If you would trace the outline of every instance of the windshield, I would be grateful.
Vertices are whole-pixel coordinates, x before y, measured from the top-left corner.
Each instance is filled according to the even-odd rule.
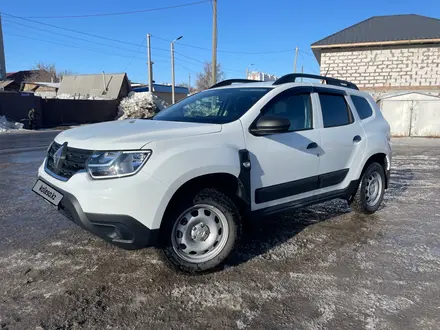
[[[228,88],[226,89],[216,89],[204,91],[193,95],[173,105],[157,114],[152,120],[174,121],[223,124],[231,122],[236,120],[249,110],[258,100],[270,90],[270,88]]]

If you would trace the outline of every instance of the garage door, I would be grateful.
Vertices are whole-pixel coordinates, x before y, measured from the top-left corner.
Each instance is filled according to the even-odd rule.
[[[402,100],[382,100],[382,111],[385,118],[390,125],[391,135],[396,136],[409,136],[410,132],[411,120],[411,107],[412,101]]]
[[[432,137],[435,136],[440,137],[440,101],[412,101],[412,109],[411,132],[411,136],[428,136]]]
[[[440,137],[440,98],[435,96],[418,93],[410,93],[383,99],[381,102],[381,109],[384,116],[390,125],[391,133],[392,136],[401,136]]]

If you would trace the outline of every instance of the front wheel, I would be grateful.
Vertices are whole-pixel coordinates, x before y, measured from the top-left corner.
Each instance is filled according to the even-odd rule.
[[[164,245],[163,251],[166,258],[172,265],[180,270],[192,273],[200,272],[212,269],[224,262],[235,246],[241,231],[241,219],[239,211],[233,201],[223,193],[215,189],[203,189],[190,201],[178,204],[165,220],[165,226],[162,233]]]
[[[377,163],[371,163],[367,168],[363,174],[360,181],[358,189],[352,201],[351,206],[354,210],[360,213],[370,214],[375,212],[379,208],[382,201],[384,197],[385,187],[385,175],[383,167]]]

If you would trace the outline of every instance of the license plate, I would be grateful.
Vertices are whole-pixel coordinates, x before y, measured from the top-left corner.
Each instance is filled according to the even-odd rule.
[[[41,180],[37,180],[32,190],[39,195],[52,204],[56,206],[57,206],[63,197],[63,195],[42,181]]]

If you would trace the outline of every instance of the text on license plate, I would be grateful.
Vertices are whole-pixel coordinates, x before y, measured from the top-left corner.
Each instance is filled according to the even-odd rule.
[[[63,195],[39,179],[35,184],[32,190],[36,193],[41,196],[52,204],[56,206],[57,206],[63,197]]]

